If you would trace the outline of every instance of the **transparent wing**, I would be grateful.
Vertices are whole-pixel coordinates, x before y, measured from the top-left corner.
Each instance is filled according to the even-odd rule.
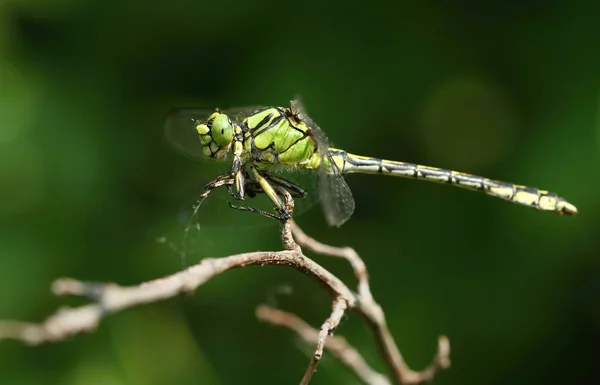
[[[191,158],[200,159],[207,159],[208,157],[203,154],[202,147],[198,135],[196,131],[194,122],[197,120],[205,121],[215,110],[186,108],[179,108],[169,112],[165,120],[164,126],[165,138],[168,144],[178,152],[183,155]]]
[[[317,152],[321,157],[321,161],[318,173],[319,177],[319,195],[324,215],[328,225],[339,227],[349,219],[353,213],[355,208],[355,203],[350,189],[337,165],[329,155],[329,141],[326,135],[320,128],[307,114],[301,102],[297,99],[291,102],[291,108],[311,129],[311,134],[317,145]]]
[[[185,156],[194,159],[209,159],[204,153],[195,128],[195,121],[205,122],[211,114],[215,112],[215,109],[207,109],[183,107],[171,110],[167,115],[164,125],[165,138],[170,147],[174,148],[176,151]],[[252,106],[248,107],[242,107],[223,110],[223,112],[229,115],[233,121],[239,123],[246,117],[255,111],[261,106]]]
[[[322,160],[323,160],[319,169],[319,191],[324,215],[328,225],[338,227],[345,223],[353,214],[355,207],[355,203],[350,189],[335,162],[326,154]]]

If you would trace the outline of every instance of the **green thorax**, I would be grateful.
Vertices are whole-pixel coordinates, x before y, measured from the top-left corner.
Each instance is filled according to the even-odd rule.
[[[317,150],[316,142],[311,134],[311,130],[306,123],[291,113],[289,109],[278,107],[265,107],[258,110],[250,116],[244,119],[242,123],[242,129],[245,133],[243,143],[245,159],[272,165],[293,166],[307,168],[317,168],[320,157],[316,156]]]

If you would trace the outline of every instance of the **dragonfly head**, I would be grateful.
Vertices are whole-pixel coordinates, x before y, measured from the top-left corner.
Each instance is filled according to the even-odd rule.
[[[219,160],[224,158],[227,154],[232,144],[234,131],[234,126],[229,116],[218,111],[215,111],[209,118],[205,124],[195,120],[196,130],[199,135],[200,141],[203,147],[204,154],[212,158]]]

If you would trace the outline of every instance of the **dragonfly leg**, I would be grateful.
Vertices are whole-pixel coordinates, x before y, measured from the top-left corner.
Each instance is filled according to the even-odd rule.
[[[306,191],[300,187],[284,179],[269,173],[264,176],[252,166],[251,170],[256,180],[251,179],[248,173],[244,171],[233,175],[231,173],[219,175],[216,179],[205,186],[205,191],[200,195],[201,200],[205,199],[214,189],[224,186],[226,186],[230,195],[237,200],[243,200],[237,192],[242,191],[250,197],[254,197],[260,193],[267,195],[271,201],[275,204],[278,215],[270,213],[254,207],[244,206],[236,206],[229,202],[228,203],[231,208],[243,211],[253,212],[281,221],[291,218],[291,211],[287,208],[289,203],[287,197],[297,197],[302,198],[306,196]],[[236,190],[238,180],[242,182],[241,189]],[[286,197],[285,204],[278,196]]]
[[[267,180],[273,184],[287,189],[294,198],[305,198],[307,195],[307,191],[292,182],[281,177],[277,175],[267,172],[263,171],[262,174]]]
[[[229,176],[232,181],[227,187],[228,193],[235,199],[239,201],[244,200],[245,196],[247,195],[251,198],[255,197],[255,193],[251,190],[249,191],[247,190],[248,186],[252,186],[257,183],[251,179],[246,171],[239,170],[235,173],[230,174]]]
[[[261,187],[259,183],[248,178],[247,180],[246,178],[246,185],[245,189],[246,195],[250,197],[250,198],[254,198],[259,194],[264,194],[264,192]]]
[[[292,198],[292,195],[282,186],[278,183],[271,184],[253,165],[251,171],[256,180],[245,179],[246,191],[248,195],[253,197],[259,193],[263,193],[268,196],[271,201],[277,206],[275,208],[278,213],[278,215],[266,212],[266,211],[253,207],[241,206],[235,206],[229,202],[229,206],[232,208],[244,211],[254,212],[275,219],[282,221],[291,218],[291,212],[288,208],[290,202],[288,200]],[[279,197],[280,195],[285,197],[285,204]],[[290,183],[286,183],[286,186],[289,185],[295,188],[296,186]],[[303,190],[298,187],[295,191]]]
[[[286,190],[282,187],[276,185],[272,187],[276,194],[283,196],[285,199],[285,210],[277,209],[279,215],[274,214],[258,208],[247,206],[236,206],[229,202],[228,203],[231,208],[243,211],[253,212],[280,221],[284,221],[291,218],[291,214],[290,209],[286,208],[291,206],[290,203],[293,203],[291,194]],[[247,182],[248,191],[264,193],[258,184],[258,182],[252,181],[252,183]],[[261,189],[255,191],[254,189]]]
[[[272,185],[281,187],[287,190],[293,198],[304,198],[307,196],[307,192],[301,187],[285,179],[270,173],[262,171],[262,174]],[[259,183],[247,179],[246,194],[252,198],[253,198],[258,194],[265,194]]]
[[[239,155],[242,149],[238,149],[237,153],[234,154],[234,160],[232,168],[230,172],[230,177],[234,179],[235,192],[231,187],[227,187],[229,192],[236,200],[244,200],[246,179],[249,175],[243,169],[243,163]]]
[[[281,199],[279,198],[277,189],[279,189],[278,185],[273,185],[257,170],[255,166],[251,166],[250,170],[254,178],[259,184],[264,193],[275,205],[277,211],[286,219],[290,218],[291,214]]]
[[[213,181],[205,185],[205,191],[199,198],[204,199],[209,195],[211,191],[219,187],[226,186],[228,193],[237,200],[244,200],[244,196],[246,195],[246,188],[245,186],[251,183],[256,183],[249,178],[249,174],[244,171],[241,170],[220,175]],[[256,195],[250,192],[249,196],[253,197]]]
[[[215,189],[226,185],[229,190],[234,183],[234,179],[228,174],[223,174],[218,176],[215,180],[205,185],[204,192],[200,195],[200,199],[204,199]]]
[[[230,195],[237,199],[237,196],[233,188],[236,182],[234,177],[230,174],[223,174],[218,176],[215,180],[205,185],[205,191],[200,195],[200,199],[204,201],[212,191],[220,187],[226,186]],[[248,189],[247,191],[248,195],[252,197],[256,196],[256,193],[264,193],[258,183],[248,178],[247,172],[245,175],[244,183]],[[253,212],[278,220],[283,220],[280,217],[275,215],[253,207],[235,206],[230,202],[228,202],[230,207],[239,210]]]
[[[249,178],[249,174],[242,169],[241,161],[235,161],[230,173],[218,175],[216,179],[205,185],[205,190],[200,197],[202,199],[206,198],[212,190],[219,187],[226,186],[229,194],[237,200],[244,200],[245,192],[245,187]]]
[[[232,203],[228,201],[229,207],[237,210],[250,212],[257,213],[264,216],[280,221],[282,221],[286,219],[286,218],[277,215],[260,209],[258,208],[247,206],[236,206],[232,204]]]

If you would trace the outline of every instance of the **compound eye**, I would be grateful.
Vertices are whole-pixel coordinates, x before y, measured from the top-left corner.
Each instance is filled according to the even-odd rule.
[[[211,131],[211,135],[215,143],[221,147],[227,146],[232,142],[233,138],[233,128],[230,120],[228,116],[224,114],[217,114],[212,123]]]

